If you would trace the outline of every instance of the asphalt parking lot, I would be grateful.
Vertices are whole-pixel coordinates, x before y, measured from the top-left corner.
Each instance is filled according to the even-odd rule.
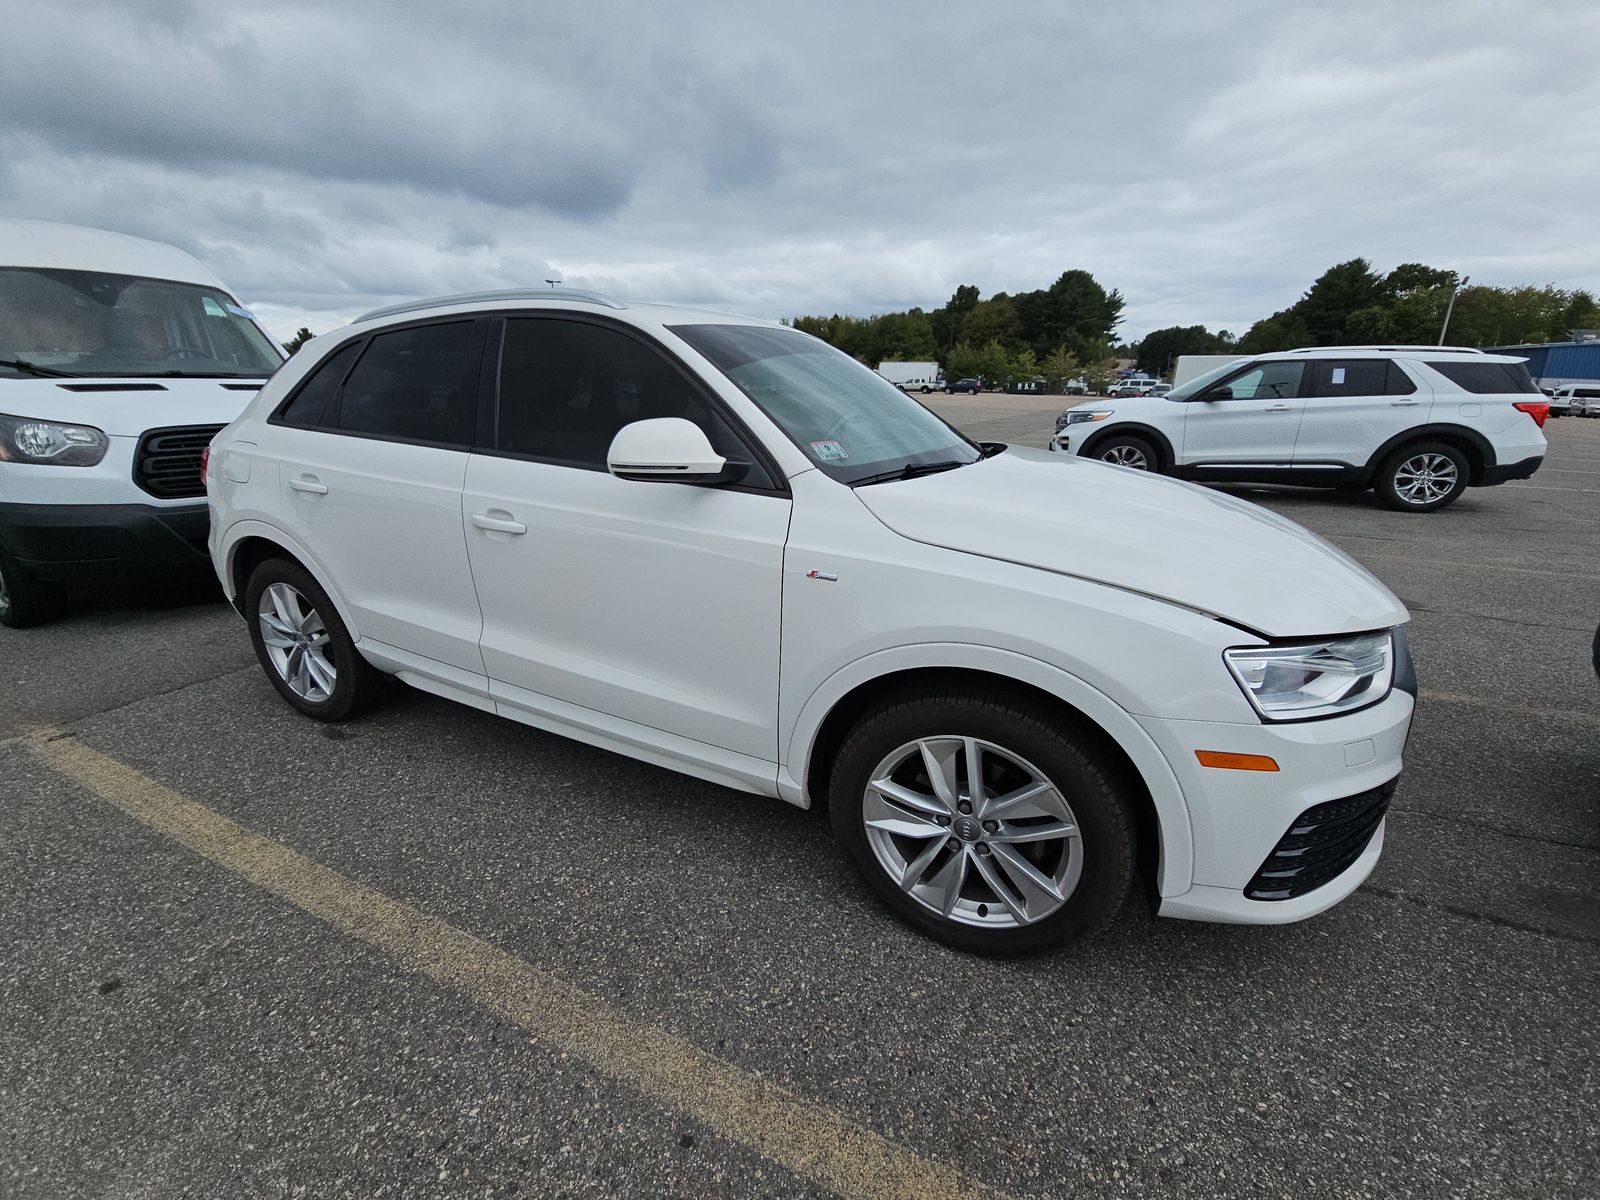
[[[284,706],[254,663],[240,619],[213,598],[160,608],[85,608],[59,623],[0,640],[0,1197],[475,1196],[1141,1195],[1590,1197],[1600,1148],[1600,692],[1588,655],[1600,609],[1600,421],[1552,421],[1548,463],[1531,481],[1475,491],[1438,515],[1392,514],[1368,495],[1232,488],[1320,531],[1379,574],[1410,606],[1422,697],[1382,864],[1365,887],[1327,915],[1287,928],[1240,928],[1155,920],[1136,910],[1088,946],[1028,961],[994,962],[947,951],[898,925],[857,885],[817,815],[733,793],[409,691],[351,726],[319,727]],[[932,405],[975,437],[1044,446],[1059,399],[934,396]]]

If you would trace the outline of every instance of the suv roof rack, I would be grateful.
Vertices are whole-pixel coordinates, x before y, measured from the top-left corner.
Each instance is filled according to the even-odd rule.
[[[1350,345],[1344,346],[1301,347],[1287,353],[1302,354],[1360,351],[1387,352],[1418,352],[1484,354],[1481,349],[1458,346],[1430,345]]]
[[[524,288],[449,295],[410,301],[373,310],[359,316],[354,323],[436,308],[499,301],[523,301],[556,300],[593,304],[618,310],[625,309],[626,305],[600,293],[581,289],[555,288],[534,289]]]

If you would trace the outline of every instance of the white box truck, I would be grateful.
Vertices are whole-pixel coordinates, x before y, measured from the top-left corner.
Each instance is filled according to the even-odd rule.
[[[1216,368],[1235,361],[1242,361],[1245,356],[1234,354],[1222,355],[1179,355],[1176,361],[1172,383],[1175,388],[1190,380]]]
[[[919,391],[925,394],[944,389],[945,382],[937,362],[909,362],[881,362],[876,371],[890,382],[908,391]]]

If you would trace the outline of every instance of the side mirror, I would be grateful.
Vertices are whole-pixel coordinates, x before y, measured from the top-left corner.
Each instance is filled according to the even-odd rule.
[[[680,416],[634,421],[619,430],[612,441],[607,457],[608,470],[618,478],[639,481],[669,481],[699,483],[724,482],[741,474],[745,464],[732,463],[714,450],[702,429]]]
[[[1208,390],[1195,399],[1207,402],[1222,401],[1234,399],[1231,387],[1225,385]]]

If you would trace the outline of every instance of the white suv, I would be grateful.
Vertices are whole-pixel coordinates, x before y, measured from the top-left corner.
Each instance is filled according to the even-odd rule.
[[[807,805],[826,800],[844,849],[882,901],[914,926],[958,946],[997,953],[1033,950],[1105,925],[1144,875],[1164,915],[1238,922],[1291,922],[1327,908],[1354,890],[1376,862],[1415,699],[1401,603],[1361,567],[1302,528],[1250,504],[1156,477],[965,438],[882,378],[819,340],[775,323],[552,291],[451,298],[381,311],[306,345],[210,447],[213,563],[275,688],[311,718],[341,721],[372,703],[388,675],[459,702],[744,791]]]
[[[1530,379],[1524,360],[1461,349],[1433,347],[1334,347],[1290,351],[1237,360],[1191,380],[1159,397],[1119,397],[1115,407],[1096,402],[1070,408],[1060,415],[1051,449],[1199,481],[1266,482],[1359,490],[1373,487],[1384,504],[1401,511],[1426,512],[1451,504],[1467,488],[1529,478],[1541,464],[1547,446],[1542,430],[1549,404]]]

